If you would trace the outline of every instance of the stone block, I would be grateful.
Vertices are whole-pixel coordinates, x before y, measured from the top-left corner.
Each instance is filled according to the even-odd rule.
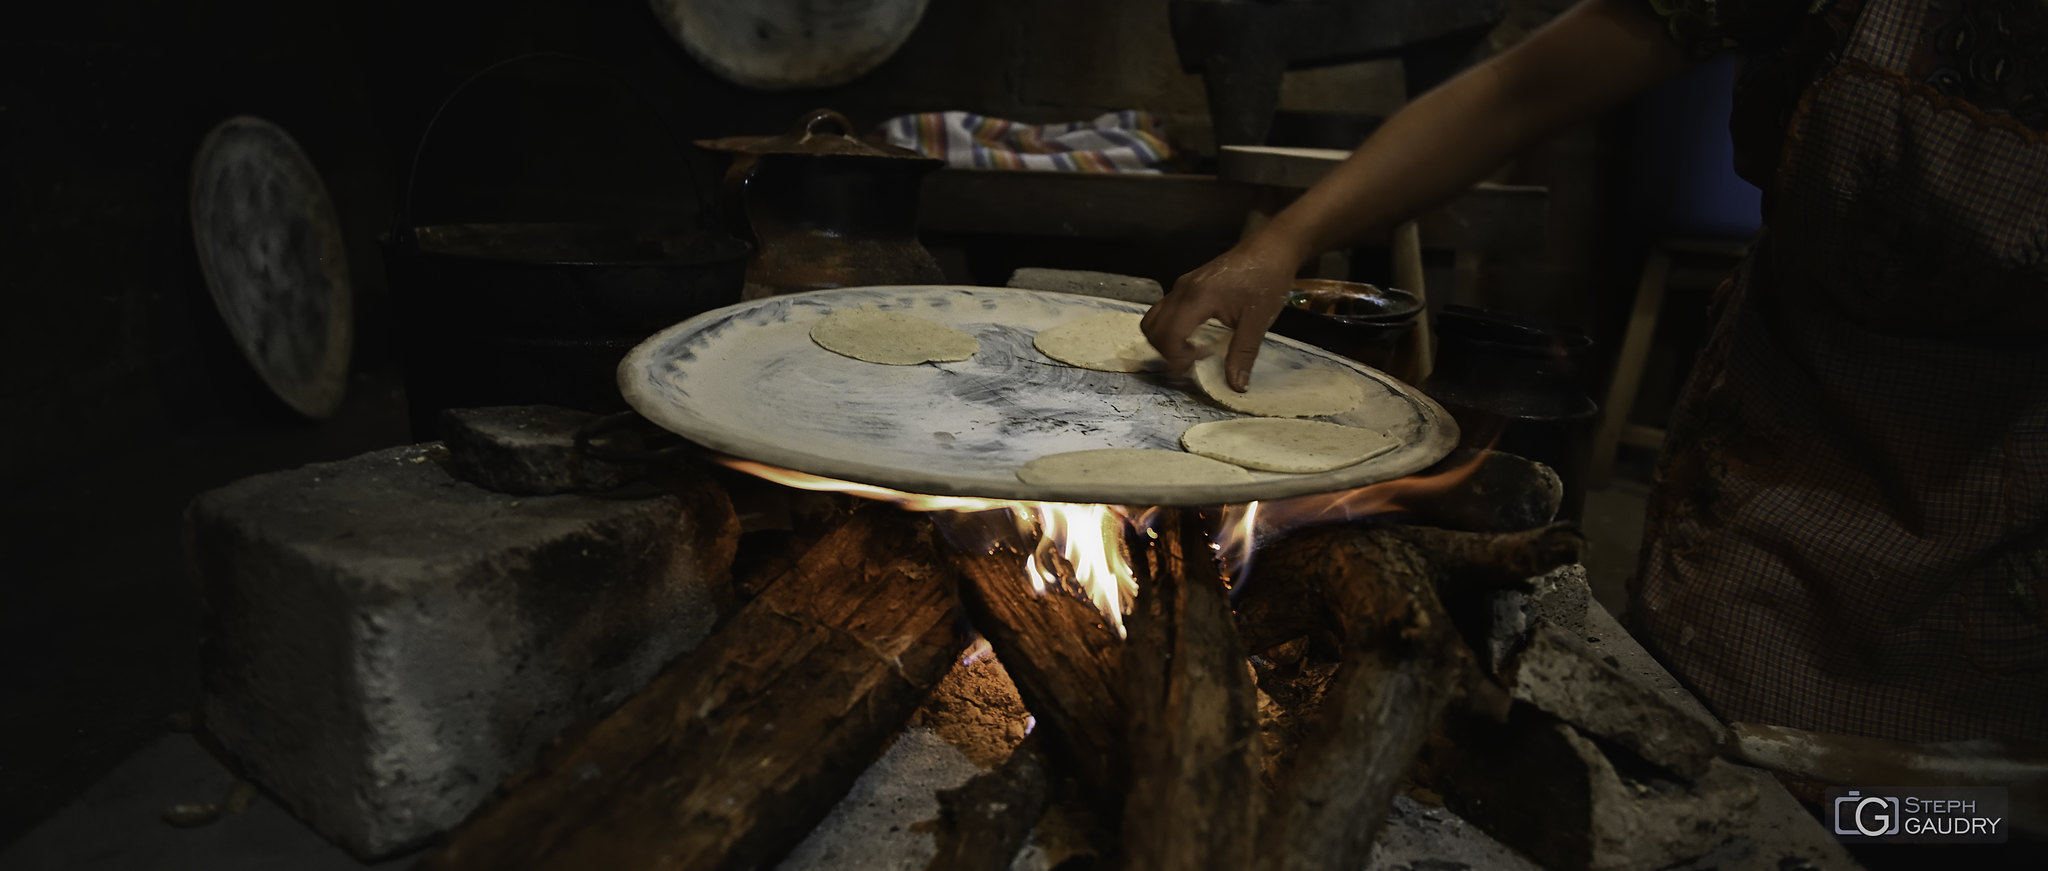
[[[1544,867],[1580,871],[1665,868],[1708,854],[1749,828],[1750,811],[1759,803],[1759,785],[1747,770],[1715,758],[1696,780],[1672,780],[1636,762],[1604,752],[1602,746],[1572,726],[1524,707],[1505,725],[1469,718],[1455,725],[1432,752],[1433,783],[1456,811],[1496,838],[1530,856]]]
[[[198,496],[186,511],[187,551],[203,600],[204,727],[240,769],[323,835],[365,859],[405,851],[461,821],[561,728],[610,709],[646,683],[662,666],[703,639],[731,606],[730,566],[738,527],[727,499],[714,484],[641,499],[603,499],[580,495],[518,497],[487,491],[452,476],[442,446],[427,443],[250,478]]]
[[[1619,661],[1596,653],[1575,633],[1545,621],[1534,623],[1529,640],[1501,676],[1513,697],[1684,778],[1700,778],[1718,754],[1722,731],[1716,721],[1669,702],[1661,692],[1622,670]]]
[[[610,491],[642,476],[640,467],[607,462],[578,450],[573,440],[578,429],[597,417],[591,413],[550,406],[507,406],[446,410],[439,427],[450,456],[449,470],[464,480],[496,492],[525,495]]]
[[[1008,287],[1079,294],[1146,304],[1154,303],[1163,298],[1164,292],[1159,282],[1149,279],[1102,272],[1040,268],[1022,268],[1015,271],[1007,283]]]
[[[1532,626],[1541,621],[1576,635],[1584,635],[1592,599],[1585,566],[1571,563],[1532,579],[1527,590],[1501,590],[1491,594],[1491,632],[1487,642],[1487,666],[1497,675],[1506,668],[1511,657],[1528,643]]]

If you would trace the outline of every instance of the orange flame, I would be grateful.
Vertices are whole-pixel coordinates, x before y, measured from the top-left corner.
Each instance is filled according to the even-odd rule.
[[[783,485],[808,490],[838,492],[894,503],[911,510],[967,513],[1006,510],[1024,540],[1037,542],[1025,556],[1026,575],[1036,593],[1043,595],[1066,580],[1076,587],[1095,605],[1121,638],[1127,633],[1122,621],[1137,596],[1137,585],[1123,543],[1125,529],[1149,530],[1153,509],[1135,510],[1121,506],[920,495],[872,485],[848,482],[731,458],[719,458],[724,465]]]
[[[1083,593],[1121,637],[1127,635],[1122,616],[1130,611],[1139,591],[1123,538],[1128,529],[1158,538],[1152,527],[1161,509],[1111,505],[1044,502],[914,494],[878,486],[838,480],[722,456],[721,464],[786,486],[815,491],[837,492],[889,502],[917,511],[971,513],[1005,510],[1024,542],[1035,542],[1025,555],[1026,575],[1038,595],[1069,583]],[[1342,492],[1223,506],[1221,526],[1211,546],[1226,574],[1241,586],[1250,569],[1259,542],[1301,526],[1336,522],[1411,508],[1419,498],[1443,493],[1457,487],[1484,462],[1485,451],[1478,451],[1468,460],[1435,475],[1405,478]]]
[[[1484,463],[1487,451],[1475,451],[1469,458],[1436,474],[1403,478],[1345,491],[1225,506],[1224,521],[1216,546],[1231,574],[1240,584],[1249,572],[1258,543],[1299,527],[1343,522],[1367,516],[1412,510],[1424,498],[1444,494],[1458,487]]]

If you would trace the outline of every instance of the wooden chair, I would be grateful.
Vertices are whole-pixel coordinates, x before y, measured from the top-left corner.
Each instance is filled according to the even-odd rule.
[[[1746,254],[1749,243],[1706,239],[1671,239],[1655,245],[1647,255],[1596,433],[1587,486],[1595,490],[1609,485],[1620,445],[1660,449],[1666,434],[1662,428],[1633,423],[1629,419],[1653,345],[1665,297],[1672,287],[1711,289],[1728,276],[1736,263]]]

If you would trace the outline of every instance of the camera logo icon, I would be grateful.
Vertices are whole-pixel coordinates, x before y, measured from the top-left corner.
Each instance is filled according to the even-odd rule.
[[[1898,834],[1901,830],[1901,800],[1892,796],[1863,796],[1857,791],[1853,790],[1834,800],[1834,832],[1839,835],[1858,835],[1873,837]]]

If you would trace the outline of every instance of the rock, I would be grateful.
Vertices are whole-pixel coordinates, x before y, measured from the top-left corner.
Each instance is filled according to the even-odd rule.
[[[1102,272],[1040,268],[1022,268],[1015,271],[1007,282],[1008,287],[1079,294],[1146,304],[1154,303],[1163,298],[1164,292],[1159,282],[1150,279]]]
[[[1574,635],[1584,635],[1592,599],[1585,566],[1572,563],[1532,579],[1527,591],[1507,589],[1494,592],[1490,596],[1492,632],[1487,642],[1487,666],[1497,675],[1506,668],[1509,659],[1528,643],[1531,626],[1540,621],[1562,628]]]
[[[451,471],[464,480],[496,492],[523,495],[545,495],[574,492],[600,492],[614,489],[641,477],[641,467],[603,461],[576,449],[574,434],[597,415],[553,406],[505,406],[444,410],[439,428],[449,453]]]
[[[1582,564],[1571,564],[1534,579],[1529,601],[1531,618],[1548,623],[1574,635],[1582,635],[1586,631],[1588,610],[1592,600],[1586,569]]]
[[[1505,726],[1470,718],[1455,726],[1431,755],[1437,786],[1456,811],[1500,841],[1527,854],[1545,867],[1581,871],[1668,867],[1710,853],[1747,824],[1748,811],[1758,803],[1759,785],[1741,768],[1715,758],[1696,781],[1673,781],[1626,760],[1617,761],[1581,732],[1542,713],[1523,708]]]
[[[1573,632],[1541,619],[1532,624],[1529,640],[1501,675],[1512,696],[1679,776],[1690,779],[1703,776],[1717,755],[1722,731],[1717,722],[1667,701],[1662,692],[1624,672],[1617,663],[1606,662]]]
[[[515,497],[483,489],[452,477],[440,444],[384,450],[339,462],[256,476],[198,496],[186,513],[187,552],[203,599],[203,726],[245,773],[323,835],[365,859],[413,848],[462,820],[564,726],[610,709],[646,683],[662,666],[703,639],[731,605],[730,565],[738,527],[725,494],[706,478],[700,489],[635,500],[570,495]]]

